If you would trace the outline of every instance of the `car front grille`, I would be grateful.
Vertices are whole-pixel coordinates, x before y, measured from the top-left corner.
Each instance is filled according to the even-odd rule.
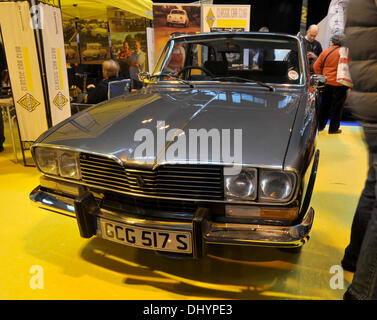
[[[207,200],[223,200],[223,175],[221,166],[203,165],[163,165],[158,167],[154,170],[143,170],[124,167],[114,160],[107,157],[85,153],[80,153],[80,167],[82,180],[89,185],[121,192],[159,197],[190,199]]]

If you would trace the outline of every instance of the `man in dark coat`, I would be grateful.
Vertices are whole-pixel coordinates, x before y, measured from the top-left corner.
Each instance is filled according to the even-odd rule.
[[[350,71],[354,86],[349,97],[349,103],[353,109],[355,115],[361,120],[369,155],[369,165],[368,176],[356,210],[352,225],[350,243],[346,249],[342,264],[344,269],[355,273],[351,284],[344,295],[344,299],[367,300],[377,300],[377,187],[376,183],[377,171],[377,0],[349,0],[346,27],[347,44],[350,54]]]
[[[123,79],[124,78],[119,76],[119,72],[120,68],[118,63],[113,60],[105,60],[102,65],[103,80],[96,85],[91,84],[87,86],[88,92],[87,96],[84,98],[84,102],[90,104],[96,104],[100,102],[104,101],[108,99],[108,86],[109,82]]]
[[[307,55],[309,60],[309,64],[311,73],[313,73],[313,67],[314,63],[322,52],[322,47],[319,41],[315,40],[318,34],[319,30],[318,26],[314,24],[308,28],[305,38],[306,40],[307,51]]]

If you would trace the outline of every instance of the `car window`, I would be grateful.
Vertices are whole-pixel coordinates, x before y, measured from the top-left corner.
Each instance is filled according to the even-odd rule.
[[[238,35],[233,37],[225,38],[218,36],[180,38],[171,40],[173,44],[172,50],[166,52],[164,67],[160,72],[173,72],[182,79],[196,81],[206,81],[215,79],[224,78],[219,80],[235,80],[235,78],[240,78],[252,81],[259,81],[267,83],[286,84],[303,84],[303,67],[299,53],[299,48],[297,39],[289,37],[250,37]]]

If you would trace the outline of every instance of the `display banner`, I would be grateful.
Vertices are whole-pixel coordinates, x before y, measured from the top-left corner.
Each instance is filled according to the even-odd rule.
[[[34,31],[31,21],[30,4],[26,1],[19,1],[15,2],[0,2],[0,21],[5,50],[15,106],[19,126],[21,141],[35,141],[48,127],[42,82]]]
[[[147,41],[148,59],[149,73],[151,74],[153,73],[155,61],[154,60],[154,46],[155,48],[154,41],[154,29],[150,27],[149,26],[146,30]]]
[[[321,43],[324,49],[330,47],[330,40],[333,35],[339,33],[344,33],[345,22],[346,18],[345,12],[348,5],[348,0],[332,0],[329,6],[326,22],[323,26],[324,27],[324,31],[321,38]]]
[[[60,8],[48,4],[40,3],[39,5],[40,9],[43,13],[43,22],[42,35],[45,63],[45,67],[48,86],[48,93],[51,113],[52,125],[54,125],[71,116],[67,70],[65,55],[65,49],[63,35],[61,11]]]
[[[238,31],[250,31],[250,5],[202,5],[202,11],[201,18],[202,16],[201,31],[204,32],[208,32],[231,31],[235,32]]]
[[[153,4],[154,33],[155,51],[155,57],[154,61],[156,61],[162,49],[173,33],[194,34],[200,32],[201,16],[201,5],[169,4]]]

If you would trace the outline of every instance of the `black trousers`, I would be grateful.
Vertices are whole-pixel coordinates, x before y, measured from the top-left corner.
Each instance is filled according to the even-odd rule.
[[[0,148],[2,147],[5,140],[4,131],[4,125],[2,115],[2,111],[0,107]]]
[[[345,101],[346,99],[348,87],[346,86],[338,86],[326,85],[322,94],[321,101],[319,108],[318,121],[319,119],[318,130],[322,131],[326,125],[328,120],[330,119],[329,133],[335,133],[339,128]]]

